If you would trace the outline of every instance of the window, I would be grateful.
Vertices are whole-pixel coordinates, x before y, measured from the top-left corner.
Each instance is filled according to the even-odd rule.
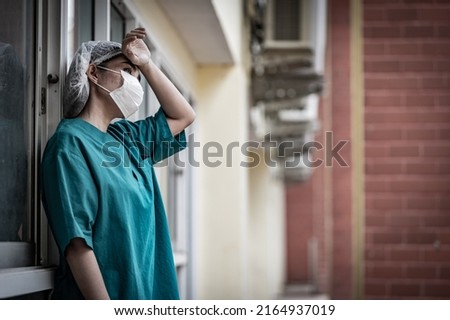
[[[36,232],[38,224],[39,201],[37,201],[36,142],[36,137],[34,133],[35,119],[35,110],[41,106],[35,102],[36,89],[34,84],[35,74],[35,65],[36,41],[35,36],[37,7],[34,1],[20,0],[8,0],[2,2],[2,9],[0,15],[0,131],[2,138],[0,142],[0,182],[0,251],[0,298],[15,297],[45,297],[45,291],[51,288],[51,271],[36,267],[38,265],[39,247],[37,242],[38,236]],[[35,292],[42,292],[36,296]]]
[[[110,24],[111,22],[110,33],[110,40],[112,41],[121,42],[125,35],[125,27],[126,23],[125,22],[126,20],[117,7],[113,4],[111,6]]]

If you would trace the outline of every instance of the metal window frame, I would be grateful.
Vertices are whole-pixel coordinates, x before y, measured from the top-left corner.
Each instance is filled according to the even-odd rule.
[[[21,268],[0,269],[0,281],[2,284],[0,287],[0,299],[10,298],[33,293],[49,290],[53,289],[54,268],[34,267],[25,267]]]

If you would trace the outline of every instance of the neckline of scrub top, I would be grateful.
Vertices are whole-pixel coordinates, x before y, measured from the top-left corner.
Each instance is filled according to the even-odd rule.
[[[91,123],[79,117],[75,117],[77,118],[67,119],[64,120],[75,121],[79,123],[87,128],[89,128],[90,131],[95,132],[100,136],[103,137],[109,137],[110,135],[107,130],[106,132],[105,132],[101,130]]]

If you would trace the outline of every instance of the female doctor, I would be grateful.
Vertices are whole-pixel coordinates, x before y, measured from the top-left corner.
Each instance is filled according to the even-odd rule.
[[[193,109],[168,79],[152,62],[150,53],[143,40],[146,35],[144,28],[137,28],[128,33],[122,43],[100,41],[83,43],[76,53],[69,70],[64,89],[64,105],[67,114],[46,146],[42,162],[43,204],[60,253],[60,263],[57,271],[52,298],[58,299],[179,299],[174,263],[165,211],[153,167],[155,163],[185,148],[186,144],[184,129],[192,123],[195,117]],[[144,76],[159,100],[161,107],[155,115],[133,123],[125,119],[138,110],[143,98],[143,90],[139,81],[140,73]],[[114,118],[122,119],[112,124]]]

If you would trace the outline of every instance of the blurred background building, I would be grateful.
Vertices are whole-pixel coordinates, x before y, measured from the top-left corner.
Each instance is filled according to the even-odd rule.
[[[56,0],[13,0],[0,3],[0,129],[2,133],[0,161],[0,298],[46,298],[52,287],[52,276],[58,257],[40,202],[39,163],[44,147],[62,117],[61,93],[68,64],[81,42],[94,39],[121,41],[127,31],[138,26],[146,27],[153,59],[197,110],[197,120],[188,130],[190,149],[158,165],[157,172],[166,205],[182,297],[188,299],[276,299],[281,298],[366,299],[445,299],[450,297],[450,2],[443,0]],[[160,105],[147,85],[144,103],[135,119],[153,114]]]

